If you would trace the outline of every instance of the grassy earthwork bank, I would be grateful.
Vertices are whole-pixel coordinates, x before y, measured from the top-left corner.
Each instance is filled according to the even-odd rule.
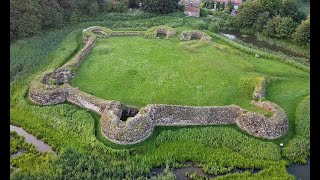
[[[184,42],[179,41],[180,32],[190,28],[184,24],[189,20],[178,15],[170,16],[129,15],[124,14],[122,19],[117,16],[110,15],[108,20],[85,22],[55,31],[45,33],[39,36],[20,40],[12,43],[10,47],[11,56],[10,115],[10,123],[22,127],[28,132],[43,140],[53,148],[59,155],[55,158],[48,154],[37,154],[31,150],[27,154],[12,158],[10,163],[19,168],[11,173],[11,179],[145,179],[155,167],[165,166],[168,172],[188,161],[193,161],[208,174],[227,173],[236,168],[245,168],[247,172],[227,175],[218,179],[295,179],[285,169],[292,162],[304,162],[309,153],[309,123],[310,119],[309,74],[306,70],[281,61],[266,57],[255,58],[255,54],[227,44],[223,40],[212,37],[212,42],[205,43],[196,41]],[[145,141],[137,145],[125,146],[116,145],[104,139],[99,130],[100,116],[68,103],[50,106],[39,106],[30,102],[27,97],[29,85],[35,76],[47,69],[59,67],[66,62],[83,46],[82,37],[82,30],[90,26],[99,25],[115,29],[145,30],[163,23],[177,28],[177,36],[170,40],[160,39],[145,39],[141,37],[113,37],[99,41],[77,70],[78,76],[71,82],[82,90],[106,99],[112,99],[140,107],[150,103],[162,103],[204,106],[236,104],[244,108],[260,111],[249,105],[257,78],[265,77],[267,81],[267,99],[280,105],[288,114],[290,127],[286,136],[276,140],[264,140],[250,136],[233,126],[157,127],[153,135]],[[174,179],[172,172],[152,179]],[[19,142],[23,144],[20,139],[12,135],[11,143]],[[255,175],[248,169],[262,169]],[[279,147],[279,143],[284,143],[284,148]],[[36,163],[36,167],[30,165]]]

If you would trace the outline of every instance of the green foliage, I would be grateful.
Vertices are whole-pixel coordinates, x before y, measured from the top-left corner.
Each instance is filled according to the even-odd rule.
[[[282,0],[257,0],[257,3],[261,4],[262,8],[263,6],[264,11],[269,11],[272,16],[277,15],[279,14],[282,3]]]
[[[263,33],[269,37],[286,39],[290,37],[293,32],[295,28],[295,25],[291,17],[284,17],[276,16],[271,19],[269,19],[267,23],[264,27]]]
[[[285,63],[286,64],[293,66],[304,71],[309,72],[310,70],[310,68],[309,67],[305,65],[288,58],[289,57],[285,57],[273,54],[250,48],[247,47],[240,44],[220,35],[208,32],[207,32],[209,35],[220,40],[221,40],[231,46],[247,53],[249,53],[253,55],[258,54],[263,57],[268,58]]]
[[[43,16],[41,13],[41,7],[38,0],[22,1],[24,0],[12,0],[14,1],[10,1],[10,20],[11,18],[10,24],[12,29],[9,30],[11,30],[11,34],[13,38],[20,37],[25,37],[34,35],[40,33]]]
[[[111,12],[112,11],[113,12],[117,12],[121,13],[127,11],[128,9],[128,0],[123,0],[121,1],[112,1],[115,3],[110,4],[112,8]]]
[[[211,13],[212,15],[212,11],[208,9],[202,8],[200,8],[200,15],[201,17],[205,17]]]
[[[18,168],[18,173],[14,173],[12,170],[10,174],[13,174],[10,179],[21,179],[18,177],[22,174],[33,174],[31,175],[43,173],[43,169],[47,169],[46,170],[45,172],[49,172],[51,169],[49,165],[53,160],[53,155],[50,153],[39,153],[32,144],[28,143],[25,142],[25,138],[19,135],[15,132],[10,132],[10,155],[14,155],[12,154],[19,152],[17,151],[22,149],[23,153],[16,157],[11,157],[10,160],[10,166],[12,166]]]
[[[295,123],[296,132],[297,136],[291,140],[290,140],[288,145],[283,149],[283,153],[284,157],[294,163],[298,162],[302,163],[306,163],[306,159],[309,155],[310,151],[310,96],[308,96],[302,100],[299,104],[296,111],[296,118],[297,116]]]
[[[229,7],[230,12],[233,8],[234,10],[234,5],[232,4],[230,0],[229,0],[226,6],[227,7]]]
[[[208,27],[208,25],[205,21],[201,20],[203,21],[196,20],[198,21],[193,21],[192,24],[190,24],[191,27],[195,29],[201,30],[209,28]]]
[[[41,7],[40,9],[43,16],[42,23],[42,25],[41,25],[43,29],[54,28],[59,28],[64,24],[63,19],[63,9],[61,8],[56,0],[40,0],[39,3]]]
[[[259,3],[259,1],[246,1],[240,5],[238,10],[239,12],[237,15],[237,20],[240,27],[241,28],[251,28],[255,23],[260,14],[261,14],[265,11],[264,6]]]
[[[281,5],[280,11],[280,15],[283,17],[287,16],[292,18],[293,20],[294,21],[300,23],[302,20],[306,19],[307,15],[299,6],[299,4],[298,0],[284,0]]]
[[[14,131],[10,131],[10,155],[12,155],[16,153],[20,150],[23,150],[25,154],[26,153],[36,153],[36,151],[35,147],[31,144],[25,142],[25,138],[19,135],[15,132]]]
[[[220,1],[219,3],[218,1],[216,4],[216,9],[220,9],[221,5]]]
[[[144,8],[143,6],[143,10],[144,9],[148,12],[159,14],[167,14],[176,11],[178,6],[178,0],[142,0]]]
[[[307,17],[309,18],[301,22],[301,24],[296,28],[294,33],[293,36],[294,39],[297,43],[305,45],[310,45],[310,17]]]
[[[226,5],[224,1],[221,5],[221,9],[225,9]]]
[[[254,29],[256,29],[256,31],[261,32],[264,28],[264,27],[267,23],[270,17],[270,13],[268,12],[264,12],[260,14],[259,14],[253,26]]]

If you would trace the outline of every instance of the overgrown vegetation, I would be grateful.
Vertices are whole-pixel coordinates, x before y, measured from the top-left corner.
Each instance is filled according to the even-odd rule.
[[[309,46],[310,35],[310,24],[304,21],[307,17],[306,13],[301,6],[301,2],[297,0],[287,0],[283,1],[279,0],[254,0],[250,1],[247,1],[241,4],[239,8],[239,14],[235,17],[239,26],[240,31],[253,34],[257,32],[262,32],[266,36],[273,38],[283,39],[289,41],[287,42],[296,43],[306,46]],[[292,41],[292,37],[297,37],[295,38]],[[303,27],[298,28],[298,25]]]
[[[251,82],[251,77],[260,76],[266,76],[267,82],[267,99],[279,104],[288,114],[290,127],[288,134],[284,137],[273,141],[262,140],[246,134],[233,126],[181,127],[158,127],[152,136],[140,144],[126,147],[118,146],[99,137],[98,116],[76,106],[68,104],[41,107],[30,102],[27,97],[29,85],[32,79],[47,69],[59,67],[67,61],[83,46],[82,39],[82,30],[90,26],[97,25],[104,26],[112,29],[129,30],[146,30],[153,26],[166,25],[178,28],[178,35],[181,31],[191,29],[184,25],[194,19],[185,20],[179,13],[166,16],[158,16],[138,12],[102,15],[95,20],[87,17],[88,22],[67,26],[58,31],[46,32],[41,35],[16,41],[10,46],[10,74],[11,78],[10,93],[10,123],[22,127],[28,132],[45,141],[59,154],[55,159],[51,154],[28,153],[11,160],[12,164],[20,169],[11,173],[11,179],[144,179],[149,175],[152,168],[166,165],[169,170],[167,175],[160,175],[152,179],[174,178],[171,169],[187,161],[194,161],[201,167],[213,173],[225,172],[224,168],[234,167],[251,169],[262,168],[261,172],[254,174],[248,172],[221,177],[222,179],[235,178],[258,179],[295,179],[285,171],[288,164],[294,162],[304,162],[307,152],[305,148],[297,148],[296,144],[301,144],[308,149],[307,135],[309,128],[298,129],[296,124],[308,123],[310,118],[307,114],[308,106],[299,104],[303,98],[309,95],[309,76],[307,72],[281,62],[270,60],[268,54],[255,59],[253,50],[245,47],[229,43],[213,33],[207,33],[213,37],[210,45],[193,41],[183,43],[179,46],[173,46],[178,40],[148,39],[156,44],[160,42],[171,47],[182,48],[185,53],[184,58],[199,56],[205,59],[199,62],[194,60],[194,64],[205,71],[201,73],[213,79],[212,73],[222,80],[215,80],[221,88],[226,87],[225,91],[219,89],[220,94],[228,99],[214,99],[216,92],[211,92],[214,96],[210,99],[202,98],[203,102],[218,103],[231,103],[240,104],[254,89]],[[127,78],[128,74],[134,77],[142,73],[131,71],[130,67],[149,69],[128,60],[122,75],[122,82],[126,82],[126,86],[118,83],[119,87],[130,88],[131,81],[136,82],[135,78]],[[196,70],[184,69],[182,57],[155,61],[162,71],[169,64],[181,71],[189,71],[194,74]],[[110,55],[114,51],[120,51],[125,56],[125,49],[109,49],[115,44],[108,44],[101,49],[97,46],[96,53]],[[198,84],[189,83],[200,96],[205,87],[217,87],[211,84],[205,84],[197,89]],[[245,72],[246,77],[235,78],[234,85],[226,80],[233,75],[237,75]],[[24,146],[21,140],[11,140],[16,150]],[[107,42],[120,43],[125,41],[117,38],[106,39]],[[210,72],[209,66],[221,67],[220,72]],[[231,99],[243,93],[248,95],[241,99]],[[286,144],[281,154],[280,142]],[[186,98],[185,102],[200,103]],[[163,78],[174,78],[164,73]],[[234,88],[241,91],[232,95]],[[146,42],[141,39],[136,37],[137,42]],[[181,78],[182,85],[189,85]],[[135,55],[144,56],[138,50]],[[90,61],[91,54],[84,62]],[[156,58],[161,55],[153,52]],[[296,138],[302,136],[303,142]],[[103,76],[112,74],[107,71]],[[128,37],[128,43],[134,37]],[[205,57],[208,52],[212,57]],[[169,86],[163,81],[165,88]],[[105,63],[115,63],[109,60]],[[165,51],[166,47],[160,46]],[[191,77],[186,77],[189,82]],[[129,96],[132,91],[128,94],[121,94]]]

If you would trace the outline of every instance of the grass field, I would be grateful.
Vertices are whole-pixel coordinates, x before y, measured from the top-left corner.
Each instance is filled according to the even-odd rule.
[[[147,104],[172,104],[202,106],[215,106],[235,104],[245,108],[253,108],[248,104],[252,99],[252,94],[257,78],[262,76],[282,79],[283,83],[277,86],[285,91],[290,89],[298,84],[299,91],[294,90],[290,96],[283,98],[282,102],[291,104],[292,99],[298,99],[308,94],[309,90],[309,77],[308,73],[297,69],[279,62],[253,56],[213,42],[203,42],[199,41],[181,42],[176,38],[172,40],[156,39],[146,39],[142,37],[111,37],[111,38],[100,40],[85,59],[77,71],[77,75],[72,81],[72,85],[79,87],[83,91],[91,93],[99,97],[110,100],[117,100],[124,103],[141,107]],[[281,93],[270,89],[267,94]],[[290,109],[294,111],[294,107],[287,107]]]
[[[19,170],[11,173],[10,179],[146,179],[153,167],[166,166],[169,172],[187,161],[193,161],[210,172],[224,172],[235,167],[251,169],[256,168],[263,170],[253,175],[249,172],[225,176],[224,178],[261,179],[295,179],[285,171],[288,164],[294,162],[303,162],[309,154],[309,124],[310,120],[309,73],[275,60],[254,57],[253,55],[222,44],[221,39],[207,44],[192,42],[180,43],[177,39],[167,40],[148,40],[141,37],[117,37],[99,41],[96,46],[83,62],[77,72],[79,76],[72,81],[81,89],[107,99],[114,99],[140,107],[149,103],[166,103],[196,105],[217,105],[236,104],[246,107],[251,97],[255,77],[267,76],[267,99],[279,104],[288,114],[290,123],[289,134],[282,138],[272,141],[263,140],[247,135],[234,126],[176,127],[157,127],[153,135],[142,143],[134,146],[116,146],[101,136],[99,129],[100,119],[98,115],[70,104],[62,104],[51,106],[40,106],[30,103],[26,98],[31,80],[46,69],[59,67],[67,61],[82,47],[81,34],[83,28],[95,24],[119,26],[126,28],[154,26],[153,22],[167,24],[171,18],[162,17],[133,21],[129,23],[115,20],[109,22],[87,23],[36,37],[24,39],[11,45],[11,74],[12,79],[10,87],[10,123],[22,127],[28,132],[45,141],[58,153],[58,157],[25,155],[15,160],[11,159],[10,163],[18,166]],[[283,152],[279,145],[281,141],[286,146]],[[165,179],[173,179],[169,174]],[[152,59],[146,52],[152,53]],[[161,57],[167,57],[164,61]]]

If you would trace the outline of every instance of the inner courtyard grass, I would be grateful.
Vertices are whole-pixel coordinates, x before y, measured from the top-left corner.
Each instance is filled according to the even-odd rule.
[[[142,37],[134,37],[122,36],[99,40],[95,46],[77,70],[77,76],[70,82],[75,86],[86,92],[91,93],[96,96],[109,100],[116,100],[128,104],[140,107],[150,104],[167,104],[201,106],[219,106],[233,104],[252,110],[259,110],[251,106],[250,103],[257,77],[273,77],[282,78],[284,82],[289,82],[291,78],[298,79],[303,82],[305,86],[301,86],[303,93],[295,92],[293,96],[305,95],[308,91],[308,73],[302,71],[288,65],[272,60],[260,58],[256,58],[253,55],[244,53],[223,45],[212,42],[190,41],[182,42],[177,38],[168,40],[162,39],[146,39]],[[285,89],[291,83],[283,84],[279,85]]]

